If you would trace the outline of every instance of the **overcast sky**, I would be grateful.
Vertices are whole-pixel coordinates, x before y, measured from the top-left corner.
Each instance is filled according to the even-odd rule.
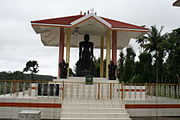
[[[35,20],[39,20],[47,18],[61,17],[65,16],[78,15],[82,9],[83,13],[92,8],[96,11],[99,16],[101,16],[138,25],[145,25],[149,27],[153,25],[157,25],[159,29],[161,25],[165,27],[163,33],[168,32],[176,28],[180,27],[180,7],[173,7],[172,4],[175,0],[0,0],[0,71],[14,71],[18,70],[22,71],[25,66],[25,63],[30,60],[37,60],[39,64],[40,68],[39,74],[44,74],[53,75],[57,76],[58,54],[58,48],[48,47],[44,47],[40,40],[40,36],[35,33],[31,26],[30,21]],[[77,50],[71,49],[71,60],[70,67],[73,67],[78,58]],[[138,51],[138,47],[132,39],[130,45],[134,47],[136,51]],[[100,52],[95,51],[96,58]]]

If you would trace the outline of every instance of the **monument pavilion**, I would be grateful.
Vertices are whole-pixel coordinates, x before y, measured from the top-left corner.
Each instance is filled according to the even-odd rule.
[[[108,64],[109,66],[111,60],[116,66],[117,62],[117,51],[118,49],[122,49],[127,46],[131,38],[137,38],[147,33],[148,29],[143,27],[134,25],[103,17],[101,17],[97,15],[93,11],[89,12],[88,10],[88,13],[83,15],[82,12],[78,15],[63,17],[47,19],[41,20],[31,21],[31,24],[34,30],[37,34],[40,34],[42,43],[46,46],[55,46],[59,47],[59,58],[58,63],[62,63],[64,59],[64,49],[66,46],[66,58],[65,60],[68,65],[70,62],[70,47],[79,47],[79,43],[82,41],[85,34],[89,34],[91,38],[90,42],[94,43],[94,48],[99,48],[100,50],[100,77],[103,77],[103,72],[104,68],[103,67],[104,49],[106,49],[106,78],[108,78]],[[59,66],[58,69],[58,76],[60,76],[61,72]]]

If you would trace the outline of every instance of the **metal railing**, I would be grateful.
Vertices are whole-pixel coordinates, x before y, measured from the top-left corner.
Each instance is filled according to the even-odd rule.
[[[19,81],[1,80],[0,83],[0,97],[11,97],[15,96],[24,97],[26,96],[31,97],[31,96],[36,97],[40,97],[44,96],[51,97],[57,97],[61,99],[70,98],[77,98],[98,99],[107,99],[136,100],[145,100],[148,96],[148,98],[155,97],[164,97],[180,99],[180,85],[178,84],[142,84],[134,83],[136,84],[115,83],[103,83],[95,82],[91,83],[79,82],[51,82],[29,81]]]
[[[180,99],[180,84],[148,84],[146,88],[147,94],[147,95],[152,96],[165,97],[169,98],[173,98]]]

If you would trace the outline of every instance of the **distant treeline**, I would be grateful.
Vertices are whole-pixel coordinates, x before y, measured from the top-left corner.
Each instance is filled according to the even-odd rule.
[[[0,80],[22,80],[31,81],[32,79],[32,78],[31,74],[26,74],[20,71],[11,72],[7,72],[3,71],[4,72],[0,72]],[[34,80],[32,81],[52,81],[55,77],[48,75],[34,75]]]

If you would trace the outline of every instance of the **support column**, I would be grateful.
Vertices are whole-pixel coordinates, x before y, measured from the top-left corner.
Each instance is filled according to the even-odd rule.
[[[104,52],[104,36],[101,36],[100,39],[100,77],[103,78],[104,68],[103,62]]]
[[[116,66],[117,62],[117,31],[112,31],[112,61]]]
[[[111,39],[110,30],[107,30],[106,41],[106,78],[108,78],[108,66],[110,63],[110,47]]]
[[[69,70],[70,56],[70,48],[71,34],[71,29],[69,29],[67,30],[66,43],[66,63],[68,63],[67,76],[68,78],[69,76]]]
[[[60,79],[60,75],[61,73],[60,74],[61,71],[59,67],[59,63],[63,62],[64,56],[64,39],[65,37],[64,32],[64,28],[60,28],[60,33],[59,46],[59,56],[58,69],[58,76]]]

